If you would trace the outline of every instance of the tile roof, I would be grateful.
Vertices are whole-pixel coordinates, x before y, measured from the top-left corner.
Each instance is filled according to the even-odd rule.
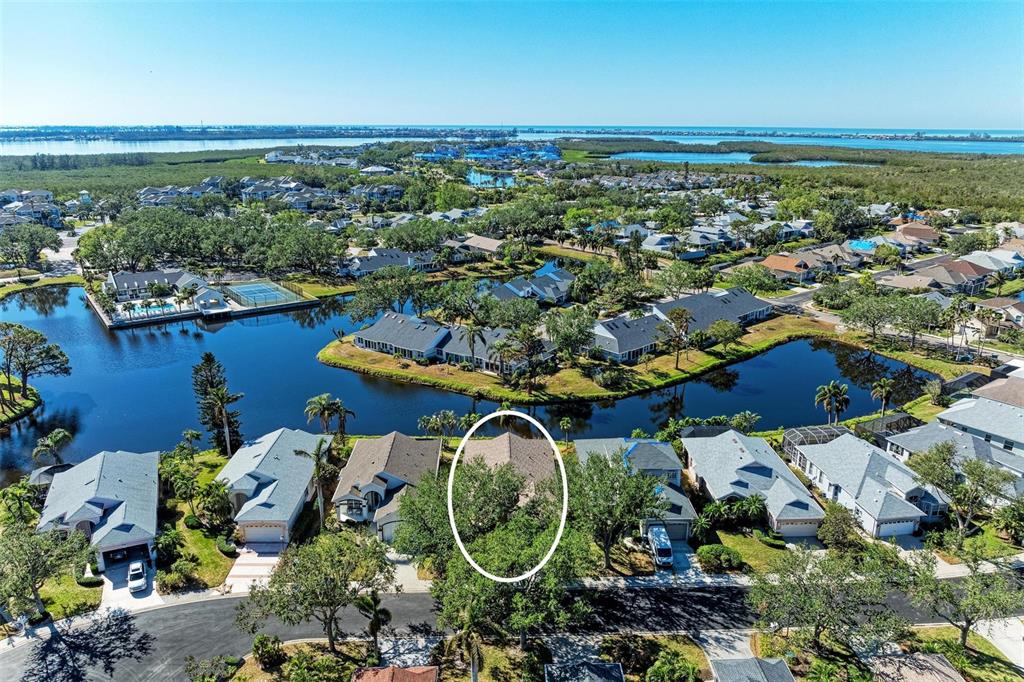
[[[440,669],[436,666],[421,666],[409,667],[387,666],[389,667],[365,668],[358,669],[352,676],[352,682],[436,682],[439,678]]]

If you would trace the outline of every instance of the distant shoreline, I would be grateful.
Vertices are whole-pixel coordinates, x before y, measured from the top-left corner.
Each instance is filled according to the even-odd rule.
[[[526,134],[576,135],[622,137],[672,136],[681,137],[725,136],[751,138],[796,138],[969,142],[1024,142],[1024,134],[1006,134],[981,131],[960,133],[929,131],[904,132],[867,129],[857,132],[846,129],[786,129],[662,127],[590,126],[521,126],[517,127],[455,126],[43,126],[39,127],[0,128],[0,142],[108,141],[137,141],[235,140],[301,138],[305,139],[382,137],[399,138],[478,140],[513,138]]]

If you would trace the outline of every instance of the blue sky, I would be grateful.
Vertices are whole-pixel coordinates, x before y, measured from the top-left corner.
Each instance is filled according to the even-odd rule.
[[[217,123],[721,125],[1024,129],[1024,2],[723,2],[599,3],[580,2],[340,3],[12,3],[0,0],[0,121],[1,125]]]

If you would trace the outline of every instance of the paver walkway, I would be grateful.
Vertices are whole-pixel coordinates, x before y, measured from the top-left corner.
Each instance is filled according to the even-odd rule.
[[[226,592],[235,593],[245,593],[249,592],[253,584],[265,584],[278,562],[285,545],[278,543],[252,543],[240,546],[238,557],[232,566],[225,581]]]

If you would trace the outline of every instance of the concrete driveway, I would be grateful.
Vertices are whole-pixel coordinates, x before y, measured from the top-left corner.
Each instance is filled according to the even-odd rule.
[[[135,593],[129,592],[127,581],[129,562],[123,562],[108,567],[102,575],[103,579],[101,602],[101,608],[118,608],[130,611],[161,605],[165,603],[154,587],[154,581],[155,571],[151,568],[147,568],[147,576],[148,584],[146,589]]]
[[[238,556],[225,580],[225,586],[230,593],[248,593],[253,584],[265,584],[279,561],[280,555],[286,545],[282,543],[250,543],[239,547]]]

